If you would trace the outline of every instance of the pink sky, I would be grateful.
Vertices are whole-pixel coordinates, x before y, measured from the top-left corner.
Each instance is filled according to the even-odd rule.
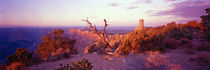
[[[138,24],[138,20],[140,19],[144,19],[145,21],[145,25],[148,26],[152,26],[163,25],[170,22],[175,21],[179,23],[180,22],[185,22],[191,20],[199,20],[201,15],[204,15],[205,13],[204,9],[210,7],[210,1],[208,0],[122,0],[69,0],[0,0],[0,26],[86,26],[86,24],[80,20],[87,18],[88,17],[94,24],[99,25],[103,25],[103,19],[105,18],[111,26],[137,26]]]

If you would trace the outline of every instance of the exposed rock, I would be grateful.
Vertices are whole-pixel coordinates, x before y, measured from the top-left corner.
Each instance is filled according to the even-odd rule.
[[[95,40],[96,41],[100,39],[99,38],[94,32],[90,31],[83,31],[79,29],[70,29],[68,33],[69,37],[74,40],[76,40],[76,44],[74,46],[77,48],[81,48],[77,51],[79,52],[83,52],[83,51],[87,45],[88,46],[89,46],[93,44]]]
[[[108,38],[110,39],[109,42],[110,46],[113,48],[117,48],[119,46],[122,39],[125,38],[125,35],[117,34],[113,35],[109,35]]]
[[[91,45],[95,44],[96,46],[95,48],[104,46],[105,45],[101,44],[101,41],[97,34],[93,33],[95,32],[89,31],[83,31],[79,29],[70,29],[68,33],[70,38],[74,40],[76,40],[76,44],[74,45],[76,48],[80,48],[80,50],[78,50],[79,52],[88,53],[87,49],[90,49],[90,47],[88,48],[84,48],[87,46],[91,46]],[[125,36],[126,35],[116,34],[114,35],[108,35],[108,37],[109,43],[112,48],[117,48],[119,45],[121,41]]]

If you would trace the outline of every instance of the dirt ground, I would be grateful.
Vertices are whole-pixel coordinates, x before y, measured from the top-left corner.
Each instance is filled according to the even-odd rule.
[[[158,62],[162,65],[166,65],[164,66],[166,67],[171,64],[175,64],[175,70],[206,70],[210,69],[210,65],[208,64],[201,64],[197,62],[191,61],[190,60],[191,57],[195,57],[202,53],[202,54],[206,54],[206,55],[210,56],[210,52],[199,52],[195,54],[191,55],[185,54],[181,47],[177,49],[173,50],[168,50],[164,53],[156,54],[153,55],[158,55],[154,57],[149,54],[141,53],[143,54],[132,54],[126,55],[119,57],[110,57],[114,60],[106,60],[104,59],[104,55],[102,54],[92,53],[94,54],[82,54],[74,55],[71,57],[67,59],[63,59],[58,61],[48,62],[44,62],[40,64],[31,66],[26,69],[29,70],[54,70],[54,69],[59,67],[60,64],[70,64],[74,61],[76,60],[80,60],[83,58],[89,59],[87,60],[92,63],[93,67],[93,70],[145,70],[149,69],[145,66],[145,63],[151,62],[146,59],[151,57],[155,59],[160,59],[159,61],[155,61],[151,63],[154,64],[156,63],[154,62]],[[166,58],[159,57],[159,55],[163,56]],[[162,69],[167,70],[169,69],[163,68],[159,68]],[[165,62],[165,61],[169,61],[170,62]],[[176,65],[178,65],[178,69],[177,67]],[[153,69],[151,70],[155,70],[157,69]]]

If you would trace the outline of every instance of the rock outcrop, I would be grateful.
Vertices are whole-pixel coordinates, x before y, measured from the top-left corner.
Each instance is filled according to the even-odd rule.
[[[76,40],[76,44],[74,45],[77,49],[78,48],[79,53],[84,51],[87,46],[91,46],[92,44],[97,43],[100,39],[94,32],[90,31],[83,31],[79,29],[70,29],[68,33],[68,34],[70,38],[71,39]],[[109,43],[112,48],[117,48],[119,45],[121,41],[126,35],[120,34],[115,34],[113,35],[108,35]]]
[[[71,39],[76,40],[76,44],[74,45],[76,49],[77,48],[78,48],[78,52],[83,52],[83,51],[87,45],[88,46],[89,46],[93,44],[95,40],[96,41],[100,39],[99,38],[94,32],[90,31],[83,31],[79,29],[70,29],[68,33],[68,34],[70,38]]]

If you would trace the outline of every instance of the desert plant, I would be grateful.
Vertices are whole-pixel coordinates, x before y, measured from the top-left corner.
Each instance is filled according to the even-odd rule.
[[[19,62],[23,63],[27,65],[29,64],[32,58],[33,53],[29,52],[28,49],[22,48],[17,48],[16,51],[17,52],[13,55],[8,56],[7,60],[7,64],[10,64],[14,62]]]
[[[72,70],[91,70],[93,66],[92,66],[90,62],[88,62],[88,60],[84,58],[83,57],[82,61],[76,61],[72,63],[72,67],[71,65],[70,68]]]
[[[106,28],[108,25],[107,21],[106,20],[105,18],[104,21],[105,24],[102,32],[99,32],[99,31],[94,24],[94,27],[92,24],[88,19],[88,18],[85,20],[81,20],[87,22],[88,25],[89,23],[89,28],[91,28],[94,32],[95,33],[97,34],[105,48],[104,50],[109,51],[111,51],[111,48],[109,44],[109,41],[105,33],[106,29]]]
[[[176,39],[172,38],[165,38],[164,43],[165,47],[170,49],[174,49],[178,48],[179,44],[179,43]]]
[[[64,36],[64,31],[60,29],[56,29],[58,30],[54,30],[52,33],[45,35],[47,36],[43,36],[41,39],[42,41],[38,46],[38,50],[37,48],[36,53],[40,54],[42,58],[42,59],[47,60],[47,58],[50,54],[54,53],[60,49],[62,48],[64,50],[70,50],[72,52],[77,52],[73,46],[74,45],[76,41],[74,40],[69,39],[68,37]]]
[[[68,64],[63,66],[63,64],[60,64],[60,67],[55,69],[56,70],[70,70],[70,65]]]
[[[26,68],[25,64],[24,64],[20,62],[14,62],[12,63],[6,67],[6,70],[26,70]]]
[[[96,44],[92,44],[91,46],[87,46],[84,51],[83,53],[85,54],[88,53],[92,53],[97,51],[97,49]]]
[[[182,38],[185,38],[192,39],[192,32],[190,28],[192,27],[190,26],[189,26],[186,24],[181,24],[177,25],[174,21],[174,23],[171,23],[167,24],[166,28],[167,30],[167,35],[171,37],[172,38],[178,39],[178,40]]]
[[[210,41],[210,8],[207,8],[206,10],[205,8],[207,15],[205,15],[201,16],[202,21],[201,25],[202,23],[202,31],[204,34],[205,38],[209,41]]]
[[[145,66],[144,70],[182,70],[181,66],[180,65],[175,63],[171,63],[169,59],[166,59],[168,58],[164,55],[159,53],[161,52],[155,51],[147,51],[146,54],[148,57],[146,58],[146,62],[144,64],[144,68]]]
[[[91,70],[93,66],[92,66],[90,62],[88,62],[88,60],[84,58],[83,57],[82,61],[78,61],[72,62],[72,66],[71,66],[68,64],[63,66],[63,64],[60,64],[60,67],[55,69],[56,70]]]
[[[137,30],[135,30],[130,33],[129,33],[127,38],[123,39],[120,46],[122,47],[119,49],[118,50],[119,53],[127,53],[131,52],[135,53],[147,51],[163,51],[164,49],[164,45],[162,43],[163,39],[165,35],[164,31],[162,29],[157,28],[153,28],[149,29],[147,31],[147,29],[139,31]]]
[[[7,57],[7,65],[11,64],[13,62],[17,62],[18,61],[18,57],[14,54]]]

